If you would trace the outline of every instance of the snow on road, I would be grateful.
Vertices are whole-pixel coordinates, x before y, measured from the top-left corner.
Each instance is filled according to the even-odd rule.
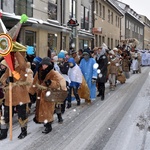
[[[24,139],[20,140],[16,137],[20,134],[20,128],[18,123],[14,123],[13,128],[13,139],[11,142],[8,138],[0,142],[0,149],[5,150],[28,150],[35,149],[41,150],[62,149],[71,150],[67,148],[71,148],[73,150],[77,150],[76,148],[83,150],[85,149],[89,142],[93,143],[94,134],[106,125],[105,123],[107,119],[106,117],[111,117],[117,108],[121,103],[125,96],[121,96],[123,91],[121,88],[129,88],[124,92],[130,93],[129,89],[132,89],[132,87],[135,83],[133,82],[144,74],[148,68],[142,68],[142,74],[137,74],[128,79],[126,84],[120,85],[120,90],[116,88],[116,91],[111,92],[107,92],[105,101],[98,101],[89,106],[82,103],[78,108],[75,103],[71,109],[67,110],[63,116],[65,120],[62,125],[58,124],[56,116],[55,115],[55,120],[53,125],[53,129],[51,133],[47,135],[42,134],[42,130],[44,129],[43,125],[39,124],[39,125],[35,124],[32,120],[34,115],[29,116],[28,131],[28,136]],[[139,93],[137,93],[137,97],[127,112],[122,119],[118,126],[113,133],[103,150],[146,150],[150,150],[150,143],[149,145],[150,137],[150,132],[148,131],[149,121],[149,116],[150,90],[150,75],[147,74],[147,78]],[[112,131],[111,126],[107,129]],[[97,112],[99,112],[99,116],[97,116]],[[15,116],[16,121],[18,116]],[[93,149],[96,150],[101,150],[103,149]],[[130,83],[134,83],[131,86]],[[101,118],[103,120],[97,120]],[[110,95],[112,98],[111,100]],[[101,124],[98,123],[101,122]]]
[[[150,143],[149,145],[150,138],[150,134],[147,128],[150,120],[149,116],[150,114],[150,76],[149,73],[146,81],[140,91],[137,95],[136,99],[133,103],[128,111],[124,117],[111,137],[109,141],[103,150],[150,150]]]

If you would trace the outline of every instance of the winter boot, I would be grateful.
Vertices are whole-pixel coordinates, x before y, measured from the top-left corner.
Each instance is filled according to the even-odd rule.
[[[66,104],[65,100],[63,104],[61,104],[61,113],[64,114],[66,105]]]
[[[7,135],[8,129],[1,129],[0,132],[0,140],[6,139],[7,137]]]
[[[105,100],[104,99],[104,95],[102,96],[101,97],[101,101]]]
[[[19,136],[17,137],[20,139],[22,139],[26,137],[27,135],[27,127],[21,127],[21,132]]]
[[[99,92],[97,96],[98,97],[100,97],[102,94],[102,92],[100,88],[99,87],[98,92]]]
[[[77,106],[80,106],[80,100],[81,99],[77,100]]]
[[[68,109],[71,108],[71,102],[69,102],[68,101],[67,106]]]
[[[101,92],[101,100],[103,101],[105,97],[105,87],[102,87]]]
[[[57,115],[58,119],[58,123],[61,123],[59,124],[63,123],[63,121],[61,113],[60,113],[58,114]]]
[[[51,122],[47,123],[43,126],[45,126],[45,130],[41,132],[47,134],[52,131],[52,129]]]

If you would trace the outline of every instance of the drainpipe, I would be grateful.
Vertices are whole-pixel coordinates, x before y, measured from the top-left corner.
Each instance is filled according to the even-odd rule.
[[[121,30],[122,30],[122,21],[121,21],[124,16],[122,16],[120,17],[120,43],[121,43],[121,37],[122,37],[122,33]],[[126,31],[126,23],[125,23],[125,31]],[[125,21],[126,22],[126,21]]]
[[[92,11],[91,9],[92,15],[92,30],[95,26],[95,14],[93,13],[95,9],[94,4],[94,0],[92,0]],[[92,38],[91,41],[91,49],[95,48],[94,47],[94,38]]]
[[[64,16],[63,12],[63,8],[62,10],[63,5],[63,1],[61,0],[60,1],[60,6],[61,6],[60,10],[61,14],[60,17],[61,27],[63,24],[63,14]],[[62,39],[63,35],[61,30],[60,35],[60,50],[64,49],[63,48],[62,43]]]

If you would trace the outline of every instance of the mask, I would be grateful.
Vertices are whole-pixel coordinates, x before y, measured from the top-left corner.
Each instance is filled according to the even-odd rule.
[[[88,60],[90,56],[88,55],[84,55],[84,59],[87,60]]]

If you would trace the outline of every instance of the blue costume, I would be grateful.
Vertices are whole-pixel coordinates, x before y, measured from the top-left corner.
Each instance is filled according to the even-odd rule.
[[[88,85],[90,92],[90,98],[91,100],[95,100],[96,98],[96,86],[97,72],[97,68],[94,67],[94,64],[96,64],[96,62],[94,58],[90,58],[90,54],[87,49],[86,51],[85,49],[85,53],[84,51],[83,54],[84,56],[88,54],[89,56],[88,60],[87,58],[86,60],[85,57],[81,60],[80,65],[81,70],[86,81]],[[94,80],[95,80],[95,82],[91,82]]]

